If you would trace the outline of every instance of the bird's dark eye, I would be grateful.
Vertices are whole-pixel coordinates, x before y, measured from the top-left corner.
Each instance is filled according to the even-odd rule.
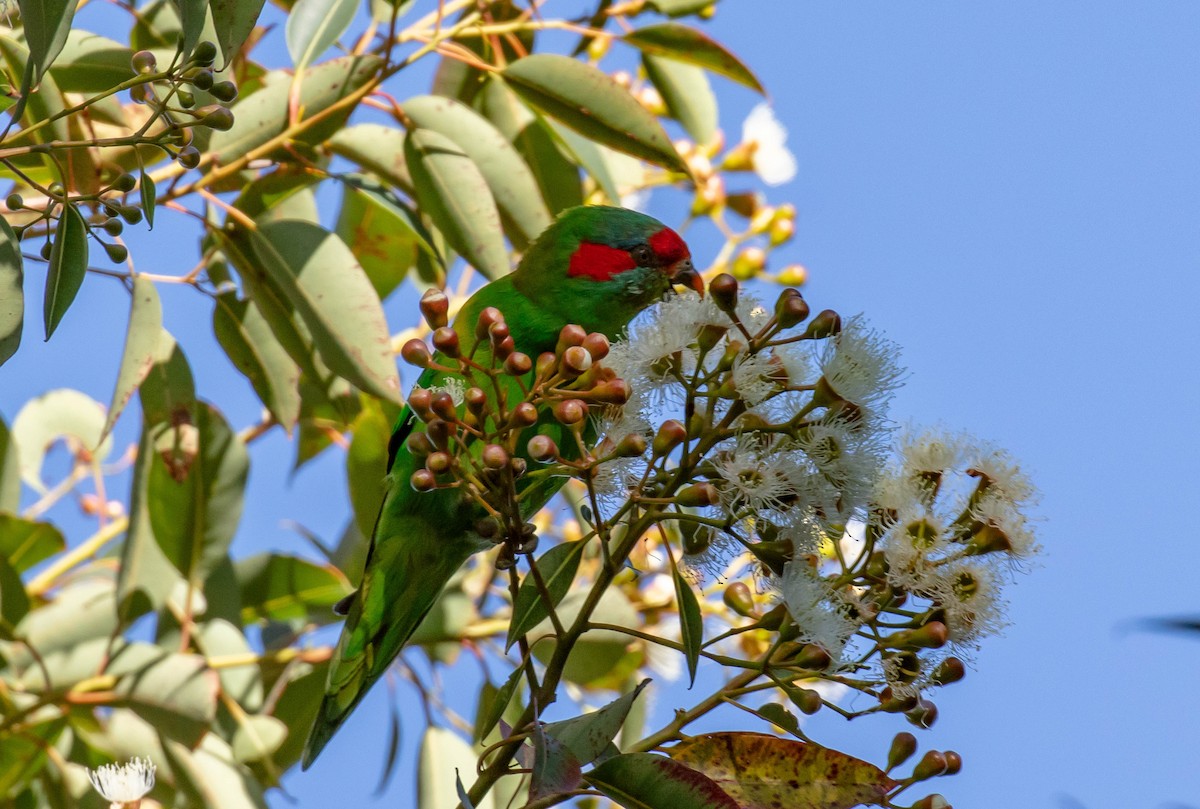
[[[639,266],[644,266],[649,265],[653,257],[653,252],[647,245],[638,245],[631,250],[630,254]]]

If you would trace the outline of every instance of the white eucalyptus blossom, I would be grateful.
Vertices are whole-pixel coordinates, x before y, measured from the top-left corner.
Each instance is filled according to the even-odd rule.
[[[856,315],[847,321],[838,335],[827,343],[819,362],[823,378],[837,395],[861,408],[874,411],[884,408],[890,400],[892,394],[901,384],[904,372],[898,363],[899,349],[897,345],[866,325],[865,319]]]
[[[797,170],[797,159],[786,146],[787,130],[778,120],[769,104],[762,102],[754,107],[743,123],[742,136],[743,143],[753,144],[753,169],[767,185],[776,186],[787,183],[795,177]]]
[[[148,759],[134,758],[122,765],[113,764],[104,765],[94,770],[88,770],[88,776],[97,792],[116,809],[127,804],[136,804],[152,789],[155,783],[156,766]]]
[[[1005,625],[1003,614],[1004,603],[1000,596],[1000,589],[995,572],[984,565],[974,562],[958,562],[941,569],[939,580],[933,588],[945,610],[946,624],[951,642],[957,645],[977,645],[979,639],[999,632]]]
[[[721,452],[713,461],[719,478],[718,489],[727,507],[736,511],[745,508],[753,512],[786,510],[785,501],[795,496],[796,491],[791,482],[795,467],[794,455],[762,444],[744,434],[730,447]]]
[[[431,386],[428,389],[432,394],[445,393],[449,394],[455,406],[460,406],[464,400],[466,387],[465,382],[461,377],[451,375],[447,375],[443,383]]]
[[[848,618],[844,611],[837,606],[837,596],[804,560],[794,560],[785,566],[783,575],[778,584],[778,591],[799,632],[797,640],[817,645],[826,651],[835,662],[840,660],[848,640],[857,628],[857,624]]]

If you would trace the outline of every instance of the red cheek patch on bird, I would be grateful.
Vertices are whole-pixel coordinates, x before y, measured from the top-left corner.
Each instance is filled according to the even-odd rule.
[[[615,275],[634,268],[637,264],[627,251],[597,243],[583,241],[571,256],[568,271],[569,277],[586,277],[596,281],[608,281]]]
[[[665,228],[652,235],[648,241],[651,248],[664,264],[672,264],[689,256],[689,251],[685,243],[675,231],[669,228]]]

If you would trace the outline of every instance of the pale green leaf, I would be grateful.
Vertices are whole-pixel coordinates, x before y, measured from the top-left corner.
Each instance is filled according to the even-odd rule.
[[[645,53],[642,62],[648,78],[659,92],[671,117],[678,121],[697,144],[709,144],[716,134],[718,123],[718,111],[716,99],[706,75],[702,68]]]
[[[297,0],[288,15],[285,30],[286,44],[296,70],[301,71],[334,44],[348,29],[353,20],[359,4],[358,0]]]
[[[155,363],[162,333],[162,307],[155,284],[143,275],[136,275],[133,280],[131,309],[125,343],[114,392],[101,435],[106,437],[136,390],[140,386]]]
[[[636,699],[651,680],[645,679],[636,688],[600,709],[580,716],[546,725],[545,732],[569,749],[582,765],[591,763],[607,750],[619,732]]]
[[[88,31],[73,28],[68,35],[62,51],[49,71],[62,92],[100,93],[108,90],[133,77],[134,72],[131,66],[132,49],[115,41]]]
[[[485,118],[457,100],[435,96],[417,96],[404,102],[404,111],[418,128],[432,130],[453,141],[479,169],[493,195],[501,213],[516,225],[519,246],[523,246],[538,236],[553,220],[540,194],[536,180],[528,165],[505,136]]]
[[[9,562],[3,553],[0,553],[0,625],[3,629],[6,636],[28,613],[30,605],[30,600],[19,574]],[[0,533],[0,542],[4,536]]]
[[[7,424],[0,417],[0,512],[15,513],[19,505],[21,473],[17,447]]]
[[[410,132],[405,144],[405,155],[414,183],[414,191],[419,207],[446,237],[450,244],[487,278],[498,278],[510,270],[509,256],[503,239],[498,209],[486,182],[478,167],[461,148],[448,138],[429,130],[417,129]]]
[[[155,726],[167,737],[193,746],[200,740],[215,719],[219,682],[215,671],[208,669],[202,656],[186,654],[167,654],[149,665],[121,677],[114,689],[121,703]]]
[[[268,809],[262,786],[248,769],[236,759],[228,743],[211,733],[206,735],[195,750],[173,741],[168,741],[165,746],[171,769],[182,791],[192,799],[188,805],[228,809]]]
[[[343,241],[334,234],[308,222],[287,220],[268,223],[250,235],[256,256],[266,272],[283,292],[305,323],[322,358],[330,369],[362,389],[379,397],[400,402],[399,379],[390,345],[390,336],[379,299],[365,273]]]
[[[686,580],[678,569],[672,565],[672,573],[680,622],[681,635],[683,643],[689,676],[689,688],[694,684],[701,648],[703,644],[703,619],[698,601],[690,583]]]
[[[488,118],[507,139],[511,141],[534,175],[542,196],[553,214],[584,203],[578,167],[567,157],[545,120],[530,110],[498,76],[488,78],[481,94],[483,111]]]
[[[241,627],[223,619],[209,617],[211,613],[206,613],[206,619],[196,625],[193,637],[197,647],[209,661],[225,657],[244,657],[253,661],[255,654]],[[220,681],[223,692],[237,701],[240,706],[247,711],[256,712],[262,708],[264,693],[261,671],[257,663],[251,662],[240,666],[224,665],[215,669]]]
[[[765,90],[753,72],[733,54],[721,45],[691,26],[673,22],[663,22],[639,28],[625,35],[623,40],[648,54],[659,55],[698,66],[727,77],[765,95]]]
[[[219,163],[228,163],[262,146],[288,128],[288,103],[291,75],[277,72],[262,90],[241,98],[233,107],[235,123],[228,131],[213,133],[209,147]],[[383,63],[377,56],[366,55],[339,57],[305,70],[299,96],[299,106],[310,117],[320,113],[340,99],[357,90],[373,78]],[[351,110],[346,108],[309,126],[297,134],[295,142],[311,145],[322,143],[341,128]],[[281,149],[271,153],[285,155],[287,151]]]
[[[412,193],[413,183],[405,158],[404,147],[407,137],[406,133],[397,128],[371,123],[363,123],[341,129],[328,140],[327,145],[332,152],[353,162],[365,170],[373,173],[389,185],[407,192]]]
[[[144,215],[149,229],[153,230],[157,194],[155,184],[153,178],[143,170],[139,182],[139,191]]]
[[[179,45],[179,51],[182,58],[187,61],[199,40],[205,25],[208,4],[206,0],[175,0],[178,7],[181,27],[181,37]]]
[[[420,745],[417,775],[417,805],[431,809],[438,807],[455,807],[459,801],[456,786],[457,774],[467,773],[468,779],[476,770],[476,755],[470,746],[451,729],[430,726],[424,733]],[[477,805],[477,809],[495,809],[491,795],[484,797]]]
[[[27,402],[18,413],[13,423],[11,434],[17,448],[22,480],[38,492],[45,492],[46,488],[41,478],[41,470],[46,452],[51,445],[64,438],[75,449],[89,449],[97,461],[103,461],[111,447],[111,439],[101,440],[105,421],[104,407],[80,391],[57,388]]]
[[[672,170],[687,173],[687,169],[658,120],[627,91],[599,69],[562,55],[542,53],[528,56],[509,65],[501,73],[510,86],[530,104],[590,139]]]
[[[0,366],[9,359],[19,348],[22,336],[24,312],[23,263],[17,238],[10,225],[0,217]]]
[[[631,638],[621,632],[605,629],[593,629],[583,633],[572,648],[563,671],[564,678],[573,683],[586,685],[612,677],[618,665],[626,655]],[[604,593],[592,614],[593,622],[625,627],[638,625],[639,618],[627,596],[620,589],[608,588]],[[545,619],[528,633],[534,656],[544,663],[550,660],[554,653],[557,641],[550,621]],[[556,612],[563,626],[568,627],[574,623],[587,597],[587,591],[577,589],[568,594],[558,606]]]
[[[289,728],[277,717],[266,715],[243,715],[238,718],[238,723],[231,742],[233,758],[239,762],[257,761],[269,757],[279,749],[289,734]]]
[[[213,314],[213,327],[216,338],[235,367],[249,380],[260,399],[279,424],[290,434],[296,424],[300,412],[299,367],[277,340],[259,308],[252,302],[238,299],[236,293],[231,291],[217,296]]]
[[[88,259],[87,231],[83,218],[73,205],[66,205],[62,210],[62,216],[56,228],[48,265],[44,305],[44,319],[46,340],[50,338],[78,293],[86,274]]]

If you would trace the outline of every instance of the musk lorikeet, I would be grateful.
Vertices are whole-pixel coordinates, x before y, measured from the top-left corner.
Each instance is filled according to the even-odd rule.
[[[418,493],[409,483],[414,472],[424,467],[405,445],[408,438],[426,428],[407,406],[400,415],[389,446],[387,490],[371,541],[361,585],[345,604],[346,620],[330,666],[325,694],[304,751],[303,766],[308,767],[375,681],[382,676],[434,604],[444,586],[473,553],[495,546],[475,530],[485,511],[453,487]],[[471,345],[477,320],[488,306],[503,314],[517,351],[534,358],[555,348],[562,328],[571,323],[616,339],[633,317],[680,282],[702,292],[704,284],[693,268],[686,243],[672,230],[645,214],[613,207],[585,206],[566,210],[530,247],[513,273],[484,285],[465,303],[452,326],[464,345]],[[522,498],[522,510],[527,517],[541,507],[566,480],[552,477],[553,482]],[[445,383],[445,374],[429,367],[417,384],[425,390]],[[473,358],[485,366],[491,360],[487,341],[483,341]],[[519,396],[518,382],[510,376],[505,382]]]

